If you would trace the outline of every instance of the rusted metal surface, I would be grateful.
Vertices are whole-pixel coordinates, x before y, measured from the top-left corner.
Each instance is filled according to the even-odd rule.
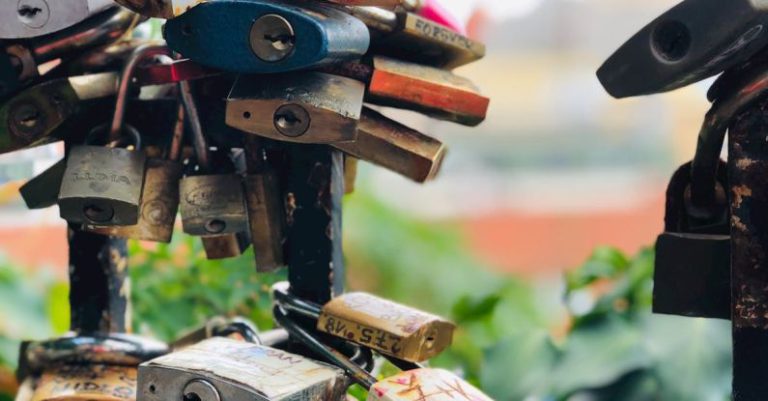
[[[115,366],[92,364],[90,365],[65,365],[53,368],[43,373],[39,380],[30,401],[59,401],[63,400],[78,401],[131,401],[136,399],[137,367]]]
[[[731,194],[732,278],[732,287],[734,366],[733,395],[735,401],[752,401],[765,400],[768,393],[768,309],[768,173],[768,122],[766,111],[768,102],[764,101],[742,114],[732,126],[729,135],[729,181]]]
[[[343,156],[341,152],[321,145],[286,144],[287,158],[285,169],[286,173],[283,197],[286,206],[287,220],[287,248],[286,259],[291,290],[295,295],[316,303],[323,304],[343,292],[344,278],[344,264],[342,252],[342,222],[341,203],[344,192]]]
[[[77,333],[121,333],[130,331],[130,285],[128,273],[127,245],[125,240],[85,232],[73,225],[68,228],[69,252],[70,257],[69,266],[70,286],[71,330]]]

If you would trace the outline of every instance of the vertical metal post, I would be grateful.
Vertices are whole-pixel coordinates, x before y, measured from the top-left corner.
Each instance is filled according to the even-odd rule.
[[[71,225],[68,229],[69,251],[70,302],[71,316],[71,330],[78,333],[124,333],[130,331],[130,286],[128,274],[127,244],[125,240],[85,232]]]
[[[731,242],[732,256],[732,315],[734,356],[733,401],[762,401],[768,398],[768,120],[765,112],[768,102],[764,101],[748,110],[737,119],[729,132],[729,182],[731,194],[732,226]]]
[[[343,155],[329,146],[318,145],[288,144],[286,148],[286,170],[284,196],[287,211],[287,254],[288,274],[292,293],[304,299],[323,304],[343,291],[345,277],[342,250],[342,199],[344,192]]]

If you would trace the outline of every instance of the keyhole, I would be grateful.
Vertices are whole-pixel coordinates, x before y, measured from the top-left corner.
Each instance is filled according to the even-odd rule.
[[[658,25],[654,31],[652,37],[652,43],[653,49],[657,55],[665,61],[670,62],[676,62],[686,57],[690,50],[692,40],[690,32],[687,26],[681,22],[677,21],[667,21]]]
[[[309,113],[301,106],[294,104],[286,104],[277,109],[274,115],[274,126],[283,135],[291,137],[297,137],[306,133],[310,127],[311,119]]]
[[[32,18],[36,17],[36,16],[44,10],[41,9],[43,8],[26,5],[22,5],[18,12],[21,17]]]
[[[283,51],[292,48],[294,43],[294,37],[290,35],[286,34],[282,34],[274,35],[268,34],[264,36],[264,39],[270,41],[272,46],[278,50]]]

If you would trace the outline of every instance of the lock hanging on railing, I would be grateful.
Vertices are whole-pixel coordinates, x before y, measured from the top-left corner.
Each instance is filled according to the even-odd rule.
[[[451,344],[455,328],[454,324],[437,316],[364,293],[348,293],[333,299],[325,305],[321,306],[292,296],[289,291],[288,283],[279,283],[273,286],[273,294],[276,302],[281,308],[315,320],[317,330],[373,349],[379,353],[409,362],[421,362],[438,355]]]

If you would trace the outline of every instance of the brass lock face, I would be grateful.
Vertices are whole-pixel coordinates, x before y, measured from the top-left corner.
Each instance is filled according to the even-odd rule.
[[[234,233],[223,235],[200,237],[208,260],[218,260],[232,258],[240,256],[247,250],[250,245],[248,236],[244,233]]]
[[[48,208],[56,204],[59,195],[58,190],[61,186],[62,181],[66,167],[66,160],[62,159],[39,175],[31,179],[20,188],[20,193],[28,208],[32,210]]]
[[[94,364],[87,365],[64,365],[47,370],[37,379],[37,383],[30,401],[58,401],[62,400],[79,401],[136,401],[137,367],[113,366]]]
[[[436,356],[451,344],[455,328],[454,324],[440,317],[364,293],[348,293],[333,299],[323,307],[317,323],[318,330],[371,348],[383,354],[411,362],[421,362]]]
[[[141,152],[120,148],[84,145],[73,147],[69,153],[65,173],[62,181],[58,199],[61,217],[71,223],[88,224],[107,226],[123,226],[137,224],[145,171],[145,155]]]
[[[181,180],[180,189],[180,208],[184,232],[191,235],[207,237],[248,232],[247,214],[244,201],[244,196],[240,178],[232,174],[222,174],[220,175],[204,175],[187,177]]]
[[[373,385],[369,391],[367,401],[419,401],[427,399],[431,401],[492,401],[492,399],[481,391],[449,371],[441,369],[430,369],[426,368],[402,372],[395,376],[383,380]]]
[[[279,400],[342,400],[345,394],[347,381],[340,369],[296,355],[264,346],[222,338],[213,338],[145,363],[139,367],[138,381],[139,397],[142,401],[160,401],[190,399],[198,399],[202,401]]]
[[[250,232],[256,260],[257,272],[271,272],[285,265],[283,250],[283,245],[285,238],[285,212],[280,198],[278,184],[276,175],[271,172],[265,172],[261,174],[252,174],[245,177],[244,182],[249,221]]]
[[[269,79],[257,76],[241,76],[235,84],[227,100],[226,115],[226,125],[253,134],[276,140],[292,142],[324,144],[351,141],[357,137],[357,125],[362,107],[365,90],[364,84],[353,79],[319,72],[307,72],[300,74],[282,74],[270,75]]]
[[[156,158],[148,158],[146,165],[146,172],[138,220],[137,225],[125,226],[105,227],[93,225],[85,225],[87,230],[98,234],[155,242],[170,243],[172,238],[179,205],[179,185],[183,172],[183,167],[180,163],[168,160]]]
[[[352,156],[378,165],[418,182],[425,182],[434,178],[438,174],[447,151],[446,146],[438,140],[407,127],[368,108],[364,108],[359,125],[358,139],[353,142],[335,144],[334,147]]]

